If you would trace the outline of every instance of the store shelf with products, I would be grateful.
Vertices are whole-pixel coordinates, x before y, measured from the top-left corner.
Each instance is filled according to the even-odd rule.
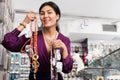
[[[11,58],[11,62],[10,71],[9,70],[10,75],[9,80],[14,80],[12,79],[21,80],[28,80],[29,75],[30,71],[30,62],[28,54],[24,53],[25,54],[18,53],[20,52],[14,53],[16,52],[11,52],[10,54]]]
[[[91,62],[89,62],[88,66],[84,69],[80,71],[78,72],[80,73],[78,73],[80,77],[83,77],[89,79],[93,79],[91,80],[96,79],[97,79],[98,76],[102,76],[104,80],[106,80],[108,76],[112,76],[113,74],[120,75],[120,57],[119,59],[120,55],[120,48],[117,46],[117,47],[113,49],[115,50],[110,50],[110,52],[109,52],[105,55],[101,57],[101,56],[98,57]],[[84,76],[86,75],[90,75],[90,77],[88,78]],[[100,50],[100,45],[98,49]],[[109,47],[109,49],[111,48],[113,47]],[[97,48],[97,46],[94,47]],[[115,47],[115,45],[113,46]],[[93,48],[92,46],[91,48]],[[106,48],[105,50],[107,50]],[[91,54],[90,52],[89,54]]]
[[[116,49],[120,48],[120,41],[116,40],[88,40],[88,53],[87,57],[89,65],[96,60],[97,60],[106,56],[113,51],[118,50]]]
[[[82,53],[83,55],[81,57],[83,60],[85,66],[88,66],[88,61],[87,57],[88,53],[88,39],[87,38],[85,39],[81,42],[82,48]]]

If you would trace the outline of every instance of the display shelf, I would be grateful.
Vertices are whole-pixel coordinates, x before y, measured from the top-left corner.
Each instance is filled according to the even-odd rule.
[[[119,63],[120,59],[120,48],[117,49],[106,55],[105,56],[98,59],[88,65],[89,68],[97,68],[101,67],[106,68],[120,68],[120,61]]]
[[[111,52],[103,57],[101,57],[101,58],[96,60],[90,64],[84,69],[78,72],[78,76],[85,77],[88,79],[92,79],[92,80],[98,77],[98,76],[102,76],[104,80],[107,80],[107,77],[112,75],[115,74],[119,75],[120,73],[120,48],[117,49]],[[89,74],[89,77],[86,77],[86,74],[88,76]]]
[[[30,71],[30,63],[29,56],[28,55],[24,53],[25,54],[22,54],[18,52],[11,52],[10,57],[11,55],[11,64],[9,74],[10,72],[10,76],[9,80],[14,80],[12,79],[21,80],[28,80],[29,75]]]

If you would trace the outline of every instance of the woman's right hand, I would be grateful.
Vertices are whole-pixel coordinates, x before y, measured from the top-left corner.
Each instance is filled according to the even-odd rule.
[[[26,27],[27,24],[29,24],[31,21],[34,21],[36,19],[36,15],[35,12],[31,11],[27,13],[27,14],[22,23],[20,23],[20,25],[17,27],[18,30],[21,31]],[[21,25],[22,24],[22,25]]]
[[[31,11],[30,12],[29,11],[23,21],[23,23],[29,24],[30,22],[35,20],[36,19],[36,15],[35,12]]]

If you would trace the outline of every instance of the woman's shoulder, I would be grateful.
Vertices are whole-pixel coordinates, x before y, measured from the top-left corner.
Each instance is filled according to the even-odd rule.
[[[67,40],[70,41],[69,37],[61,33],[59,33],[58,38],[63,40]]]

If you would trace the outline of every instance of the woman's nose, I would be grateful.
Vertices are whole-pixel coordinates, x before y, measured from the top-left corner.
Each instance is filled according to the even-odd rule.
[[[45,13],[44,16],[47,17],[48,17],[48,13]]]

